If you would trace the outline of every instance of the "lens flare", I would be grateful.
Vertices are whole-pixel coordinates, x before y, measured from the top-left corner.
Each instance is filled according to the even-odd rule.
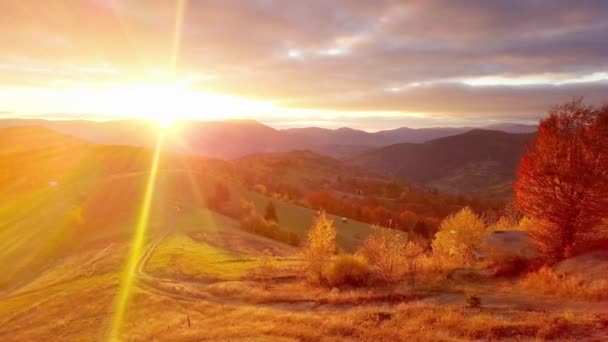
[[[164,135],[164,131],[160,129],[154,153],[153,159],[146,185],[143,201],[130,252],[129,253],[126,265],[122,275],[119,291],[115,303],[115,308],[111,327],[109,341],[120,341],[119,337],[125,317],[125,313],[131,297],[133,284],[136,276],[137,265],[142,255],[149,218],[154,195],[154,191],[159,167],[159,163]]]
[[[160,129],[158,135],[152,163],[146,186],[140,213],[132,244],[122,276],[118,295],[116,296],[115,308],[112,320],[109,336],[109,341],[120,341],[120,336],[125,319],[126,310],[129,304],[136,275],[137,267],[142,255],[149,218],[154,195],[158,172],[161,152],[166,130]],[[170,60],[171,73],[175,73],[177,65],[179,53],[183,20],[186,4],[186,0],[177,0],[176,5],[175,22]],[[169,127],[172,123],[168,116],[163,116],[159,122],[161,128]]]

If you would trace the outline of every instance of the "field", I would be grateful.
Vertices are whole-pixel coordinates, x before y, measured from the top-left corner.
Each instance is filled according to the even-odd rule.
[[[549,276],[541,279],[495,278],[476,268],[461,268],[447,271],[425,268],[417,281],[359,289],[346,287],[341,289],[310,285],[304,280],[301,249],[243,231],[238,221],[208,209],[203,204],[218,182],[225,181],[221,163],[205,160],[182,159],[166,155],[161,163],[141,251],[137,256],[133,285],[118,338],[127,341],[165,340],[250,341],[383,341],[410,340],[413,336],[421,340],[532,340],[536,339],[601,340],[608,338],[608,298],[579,296],[563,289],[561,298],[539,289],[534,281],[545,282]],[[117,300],[135,229],[140,219],[150,160],[149,152],[140,149],[81,146],[71,161],[63,159],[65,151],[60,148],[46,151],[39,165],[4,178],[0,208],[2,252],[0,262],[8,272],[3,273],[0,296],[0,341],[60,340],[65,341],[95,341],[108,339],[117,308]],[[270,200],[275,204],[280,226],[304,237],[316,214],[313,210],[268,197],[235,184],[230,184],[230,204],[237,205],[241,199],[251,201],[261,213]],[[370,231],[369,225],[331,215],[338,232],[337,242],[342,251],[353,252]],[[35,171],[62,164],[64,171],[60,174],[42,174]],[[481,299],[480,307],[467,307],[467,299],[473,294]],[[32,162],[28,154],[20,156],[26,162]],[[566,264],[568,270],[577,268]]]
[[[138,267],[138,281],[134,291],[121,337],[127,341],[152,340],[267,341],[328,341],[345,340],[390,341],[406,339],[415,335],[422,340],[515,339],[605,339],[608,322],[607,302],[564,301],[511,288],[509,283],[496,284],[493,280],[481,278],[463,282],[431,281],[425,286],[403,285],[372,290],[334,290],[308,286],[297,273],[298,262],[292,259],[291,249],[241,232],[236,240],[230,228],[224,233],[218,233],[214,228],[180,232],[150,240]],[[65,258],[30,284],[2,298],[0,302],[0,339],[5,340],[38,340],[48,338],[77,341],[106,339],[113,310],[113,300],[117,290],[120,269],[127,247],[125,243],[115,243]],[[245,253],[252,247],[278,249],[274,265],[281,269],[282,278],[260,279],[250,273],[260,261],[259,255]],[[483,304],[480,308],[466,308],[466,294],[472,291],[482,298]],[[209,236],[199,240],[190,236]]]

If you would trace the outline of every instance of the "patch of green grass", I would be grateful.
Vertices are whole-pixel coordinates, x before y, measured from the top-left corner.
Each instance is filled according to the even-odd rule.
[[[240,190],[235,197],[241,196],[245,199],[250,200],[256,207],[259,212],[263,213],[269,201],[273,201],[275,205],[279,224],[283,228],[292,231],[299,235],[301,239],[305,239],[307,233],[312,225],[316,215],[316,211],[290,203],[273,199],[255,192],[244,190]],[[371,231],[371,225],[361,222],[349,219],[345,223],[340,216],[328,214],[328,217],[333,220],[337,231],[337,242],[340,247],[348,252],[353,252],[358,248],[360,244]]]
[[[217,279],[229,280],[238,279],[258,264],[257,260],[246,255],[230,251],[202,242],[196,241],[186,235],[181,234],[169,236],[160,243],[146,264],[145,271],[156,276],[178,279],[200,280]]]

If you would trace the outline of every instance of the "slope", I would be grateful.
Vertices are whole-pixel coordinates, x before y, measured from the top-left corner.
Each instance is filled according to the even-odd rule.
[[[534,134],[513,134],[497,131],[475,129],[463,134],[434,140],[421,144],[397,144],[373,150],[350,159],[348,163],[380,174],[393,176],[410,180],[417,183],[434,186],[438,189],[469,193],[483,191],[514,179],[516,168],[528,142],[533,139]]]

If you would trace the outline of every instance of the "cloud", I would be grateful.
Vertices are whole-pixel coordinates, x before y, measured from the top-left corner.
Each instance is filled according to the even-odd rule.
[[[197,89],[272,101],[285,107],[327,109],[349,111],[389,111],[452,116],[456,118],[500,118],[535,119],[552,105],[580,95],[597,104],[606,99],[607,84],[603,80],[569,81],[608,71],[608,21],[608,1],[423,1],[413,2],[352,0],[270,1],[205,0],[189,1],[184,22],[178,70],[181,76],[210,75],[214,77],[194,84]],[[0,68],[0,75],[8,84],[53,81],[54,76],[80,82],[95,82],[100,79],[145,77],[146,70],[162,68],[169,62],[175,3],[168,1],[124,1],[94,0],[75,2],[66,0],[40,3],[14,2],[0,5],[0,38],[4,43],[0,65],[18,66],[23,70]],[[532,78],[543,74],[547,82],[516,85],[503,80]],[[37,65],[71,73],[58,75],[31,72]],[[495,80],[494,84],[466,85],[472,79]],[[116,74],[103,74],[102,70],[114,70]]]

